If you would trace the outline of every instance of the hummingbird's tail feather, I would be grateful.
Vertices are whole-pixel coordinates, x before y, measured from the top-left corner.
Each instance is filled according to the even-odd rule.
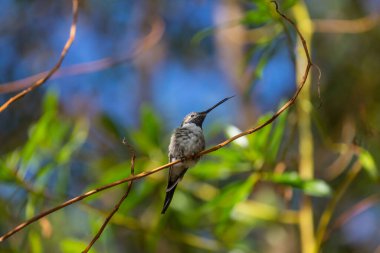
[[[176,187],[179,182],[180,180],[181,182],[182,177],[178,177],[174,183],[172,183],[170,182],[167,187],[166,192],[170,192],[171,191]]]
[[[164,214],[169,206],[172,200],[177,184],[175,184],[174,187],[170,187],[172,188],[171,190],[166,192],[166,194],[163,208],[161,212],[161,214]],[[168,186],[169,188],[169,185]]]
[[[178,169],[178,168],[173,170],[178,170],[175,172],[179,172],[179,174],[176,174],[171,168],[169,171],[169,177],[164,204],[161,214],[164,214],[169,206],[171,202],[176,188],[179,182],[182,179],[188,168],[182,168],[182,170]]]

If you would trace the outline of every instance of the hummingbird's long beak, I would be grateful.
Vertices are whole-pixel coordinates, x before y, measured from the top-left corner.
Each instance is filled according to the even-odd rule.
[[[211,111],[217,107],[218,106],[225,102],[231,98],[235,96],[229,96],[231,97],[224,98],[224,99],[220,101],[216,104],[210,108],[204,111],[199,113],[200,114],[204,115],[205,116]]]

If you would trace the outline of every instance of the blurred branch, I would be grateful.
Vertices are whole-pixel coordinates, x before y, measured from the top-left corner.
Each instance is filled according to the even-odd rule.
[[[199,153],[194,157],[200,157],[215,151],[225,146],[239,138],[256,132],[270,124],[282,114],[287,109],[294,104],[306,81],[309,75],[310,69],[313,65],[305,40],[295,23],[279,11],[277,2],[274,2],[276,10],[279,15],[290,23],[296,31],[302,42],[303,48],[307,58],[307,65],[303,77],[294,94],[286,103],[265,122],[255,127],[249,129],[228,139],[221,143]],[[177,160],[158,167],[149,171],[143,172],[114,182],[103,186],[73,198],[55,207],[43,212],[32,218],[20,224],[5,234],[0,237],[0,243],[24,228],[38,220],[54,212],[90,196],[113,187],[133,180],[137,180],[158,172],[164,169],[184,161],[185,159],[181,160]]]
[[[37,196],[41,196],[47,199],[51,199],[55,198],[46,191],[42,189],[38,189],[30,182],[21,177],[17,170],[13,169],[10,169],[10,173],[15,181],[15,183],[21,187],[21,189],[23,189],[29,193],[31,193]]]
[[[374,194],[357,203],[352,207],[343,213],[339,216],[326,234],[325,238],[326,238],[330,235],[332,231],[340,227],[345,224],[353,218],[366,210],[379,203],[380,201],[380,195],[378,194]]]
[[[147,35],[135,42],[134,48],[129,52],[121,54],[121,56],[113,57],[108,57],[93,61],[83,63],[75,64],[62,68],[58,70],[51,76],[51,80],[63,77],[83,74],[95,72],[99,71],[119,65],[127,62],[131,60],[142,53],[151,48],[159,42],[162,37],[165,28],[162,20],[156,19],[152,26],[151,31]],[[17,91],[23,89],[27,87],[32,83],[41,78],[50,72],[46,71],[22,79],[6,83],[0,84],[0,93],[8,93]]]
[[[273,206],[255,201],[251,200],[248,200],[237,204],[234,211],[238,217],[242,217],[250,219],[261,220],[286,224],[291,224],[293,225],[299,223],[299,216],[297,211],[289,210],[291,209],[280,210]],[[256,210],[253,213],[252,210]]]
[[[325,237],[327,228],[332,216],[338,202],[346,191],[347,189],[359,173],[362,167],[360,160],[358,159],[354,164],[344,180],[339,186],[336,192],[333,197],[328,204],[321,217],[319,222],[318,227],[316,234],[316,242],[314,252],[317,253],[320,251],[321,245]]]
[[[171,231],[165,235],[169,237],[173,240],[179,241],[181,242],[197,248],[209,251],[220,252],[222,248],[219,242],[215,240],[210,238],[202,237],[202,236],[184,232],[176,231]]]
[[[7,100],[5,103],[0,106],[0,113],[7,109],[9,105],[20,99],[46,82],[60,67],[63,61],[75,38],[76,32],[77,23],[78,15],[78,10],[79,0],[72,0],[72,14],[73,18],[72,19],[72,24],[71,24],[69,37],[65,44],[58,61],[53,68],[49,71],[42,77],[36,81],[29,87],[16,94],[16,95]]]
[[[366,32],[372,29],[378,25],[380,21],[380,15],[376,14],[371,14],[371,15],[361,18],[350,20],[328,19],[314,19],[313,22],[315,32],[324,33],[346,33],[350,34],[361,33]]]
[[[345,19],[311,19],[313,27],[315,33],[333,33],[340,34],[344,33],[348,34],[363,33],[369,31],[377,26],[380,22],[380,15],[376,13],[361,18],[349,20]],[[278,32],[275,25],[271,24],[252,29],[250,29],[247,33],[248,40],[252,42],[256,42],[264,39],[269,37],[270,38],[276,36]]]
[[[310,117],[312,109],[310,100],[311,86],[311,82],[310,80],[305,83],[305,87],[303,93],[300,95],[299,102],[296,109],[298,133],[298,143],[299,161],[298,168],[301,179],[310,180],[314,177],[314,143],[311,127],[311,121]],[[310,196],[302,195],[300,200],[299,217],[299,228],[301,252],[306,253],[312,252],[315,246],[314,221],[313,206]],[[300,29],[304,35],[306,44],[310,45],[311,44],[313,33],[313,28],[308,9],[304,1],[298,1],[293,7],[294,18],[298,21]],[[297,39],[297,44],[296,77],[298,81],[302,77],[298,74],[302,71],[307,60],[303,55],[299,53],[302,49],[300,41]]]
[[[82,253],[86,253],[90,250],[93,245],[99,238],[107,225],[113,216],[119,209],[124,200],[127,198],[132,187],[133,180],[132,180],[130,181],[129,181],[127,189],[125,193],[108,216],[102,225],[98,232]],[[123,144],[127,145],[127,146],[132,154],[131,161],[131,175],[134,176],[135,160],[135,152],[131,146],[127,143],[126,143],[124,138],[123,143]]]

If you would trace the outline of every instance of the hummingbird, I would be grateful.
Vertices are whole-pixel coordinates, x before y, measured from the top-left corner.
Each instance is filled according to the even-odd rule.
[[[170,163],[177,160],[185,160],[174,165],[169,168],[169,173],[168,182],[164,204],[161,214],[164,214],[169,206],[173,197],[177,184],[181,181],[187,170],[198,162],[199,158],[195,158],[194,156],[205,149],[205,141],[202,128],[202,125],[208,113],[234,96],[232,96],[223,99],[207,110],[200,112],[192,112],[185,116],[179,128],[176,128],[171,136],[168,155]]]

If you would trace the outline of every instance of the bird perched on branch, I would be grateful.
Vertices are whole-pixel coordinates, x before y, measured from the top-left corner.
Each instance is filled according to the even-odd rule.
[[[170,167],[169,172],[168,185],[166,191],[166,195],[164,205],[161,213],[164,214],[171,202],[177,185],[187,171],[187,169],[195,165],[200,158],[194,156],[205,149],[205,142],[202,127],[203,122],[209,112],[228,100],[234,96],[232,96],[225,98],[207,110],[202,112],[192,112],[187,115],[182,122],[181,126],[179,128],[175,129],[171,137],[169,147],[169,162],[185,159],[185,160]]]

